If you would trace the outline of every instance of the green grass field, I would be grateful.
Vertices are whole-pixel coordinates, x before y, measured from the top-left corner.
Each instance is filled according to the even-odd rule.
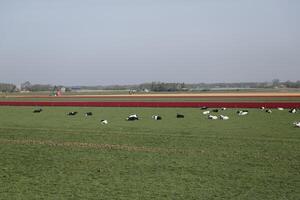
[[[43,112],[36,114],[32,113],[33,107],[0,107],[0,199],[273,199],[300,199],[300,129],[293,127],[292,122],[300,120],[300,113],[290,114],[286,110],[282,111],[274,110],[271,115],[257,109],[250,109],[249,116],[236,116],[236,108],[220,112],[230,117],[229,121],[213,120],[208,120],[199,109],[193,108],[83,108],[61,107],[45,107]],[[138,121],[130,122],[125,121],[125,117],[136,112],[142,119]],[[154,114],[159,114],[163,117],[163,121],[155,121],[150,118]],[[175,119],[176,112],[186,114],[184,119]],[[75,116],[66,116],[67,112],[76,110],[80,113]],[[83,112],[92,111],[94,115],[88,118],[84,118]],[[99,119],[107,119],[109,124],[100,126]]]

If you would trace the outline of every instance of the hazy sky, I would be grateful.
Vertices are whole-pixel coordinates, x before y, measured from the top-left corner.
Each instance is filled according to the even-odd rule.
[[[269,81],[276,77],[282,80],[300,80],[300,0],[294,0],[0,0],[0,82],[20,83],[28,80],[34,83],[43,83],[73,85],[128,84],[155,81],[182,82],[192,83],[197,82],[214,82]]]

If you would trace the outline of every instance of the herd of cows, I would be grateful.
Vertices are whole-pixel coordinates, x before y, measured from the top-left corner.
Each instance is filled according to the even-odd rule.
[[[208,110],[208,107],[202,107],[199,109],[204,110],[202,115],[207,115],[207,118],[211,120],[218,120],[216,119],[225,120],[229,120],[229,117],[225,115],[219,115],[219,116],[211,114],[212,113],[218,113],[220,109],[216,109]],[[126,119],[128,121],[132,121],[139,120],[139,118],[137,114],[131,114],[133,115],[129,115]],[[237,113],[237,115],[241,116],[248,115],[249,111],[247,110],[238,110]],[[162,117],[159,115],[154,115],[153,114],[152,119],[157,120],[162,120]],[[266,111],[264,112],[271,114],[273,110],[269,109],[265,109],[265,107],[262,107],[259,109],[264,110]],[[68,117],[69,116],[73,116],[77,114],[78,113],[77,111],[67,112]],[[289,113],[293,113],[292,114],[296,113],[299,109],[293,108],[289,110]],[[300,129],[300,121],[297,121],[292,124],[296,127],[299,127]],[[42,109],[41,108],[33,110],[33,113],[38,113],[42,112]],[[102,124],[108,124],[108,120],[104,119],[101,119],[100,122]],[[85,117],[91,116],[94,114],[91,112],[88,112],[84,113]],[[176,118],[184,118],[184,115],[179,113],[177,113],[176,116]],[[276,108],[281,111],[285,109],[282,108]],[[222,111],[226,110],[226,108],[221,108]]]
[[[209,113],[214,112],[216,113],[220,110],[216,109],[211,110],[213,111],[206,110],[209,108],[205,107],[200,108],[206,111],[203,111],[204,116],[205,115],[208,115],[208,119],[217,120],[215,119],[228,120],[229,118],[230,117],[223,115],[218,115],[220,116],[212,115]],[[247,110],[238,110],[237,113],[240,116],[248,115],[249,111]],[[264,110],[265,110],[266,113],[272,113],[272,110],[270,109],[265,109],[265,107],[262,107],[259,109]],[[295,108],[293,108],[288,111],[291,113],[296,113],[297,111],[297,109]],[[299,127],[300,129],[300,122],[294,122],[293,124],[297,127]],[[285,109],[282,108],[279,108],[277,109],[281,111]],[[221,110],[226,110],[226,108],[221,108]]]

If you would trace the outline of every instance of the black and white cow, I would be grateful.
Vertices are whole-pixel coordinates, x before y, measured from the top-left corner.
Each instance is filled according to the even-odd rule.
[[[296,127],[300,128],[300,121],[292,123],[296,126],[294,127]]]
[[[91,112],[86,112],[85,115],[86,117],[91,116],[94,114]]]
[[[220,119],[223,120],[228,120],[230,118],[228,116],[220,115]]]
[[[292,109],[288,111],[291,113],[296,113],[297,112],[296,108],[292,108]]]
[[[154,115],[151,117],[155,120],[162,120],[162,117],[158,115]]]
[[[205,110],[209,108],[206,106],[204,106],[199,109],[204,110]]]
[[[268,113],[272,113],[272,110],[268,109],[264,112]]]
[[[38,113],[42,112],[42,109],[40,108],[38,109],[36,109],[32,112],[34,113]]]
[[[237,114],[241,116],[247,115],[248,114],[248,110],[240,110],[236,112],[238,113]]]
[[[210,113],[210,112],[211,111],[207,110],[202,112],[204,113],[202,114],[206,115]]]
[[[139,116],[138,118],[137,114],[131,114],[133,115],[129,115],[126,119],[128,121],[132,121],[139,120]]]
[[[103,125],[108,124],[108,121],[106,120],[100,120],[100,123]]]
[[[73,111],[66,114],[69,116],[73,116],[77,114],[79,112],[75,111]]]
[[[184,115],[182,114],[177,113],[176,118],[184,118]]]
[[[218,117],[213,115],[208,115],[208,119],[210,119],[214,120],[218,119]]]

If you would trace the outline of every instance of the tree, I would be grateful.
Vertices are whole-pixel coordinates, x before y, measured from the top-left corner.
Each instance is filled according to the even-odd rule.
[[[0,83],[0,91],[3,92],[12,92],[16,91],[16,85],[12,84],[4,83]]]

